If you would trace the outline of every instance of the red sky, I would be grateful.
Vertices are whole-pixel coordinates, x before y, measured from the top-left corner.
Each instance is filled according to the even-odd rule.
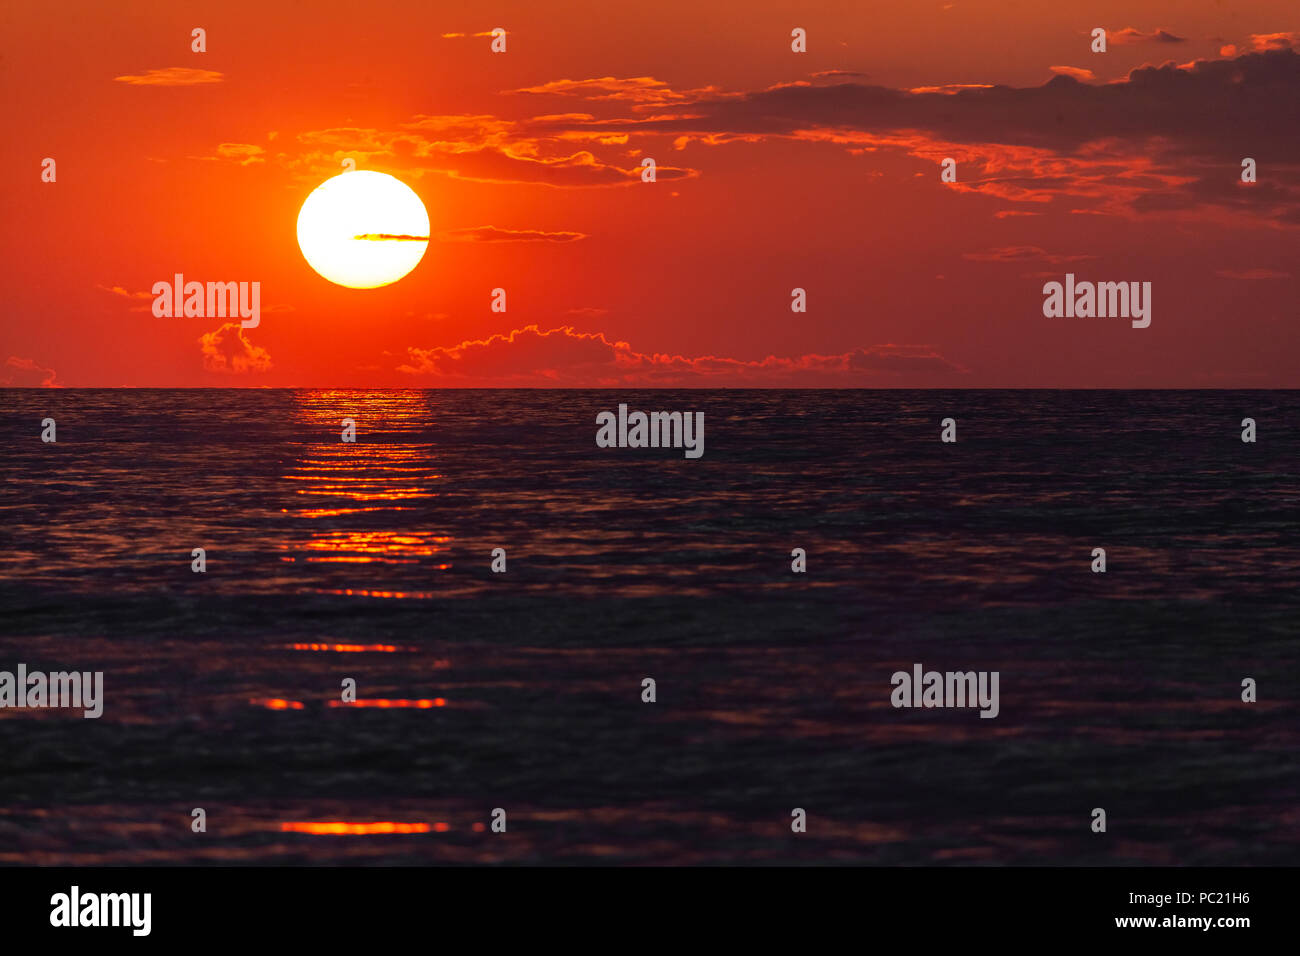
[[[0,150],[4,261],[0,384],[86,386],[790,385],[823,386],[1300,387],[1296,252],[1300,245],[1300,12],[1294,0],[1113,2],[830,2],[486,3],[224,0],[215,3],[9,4],[0,15],[0,93],[6,128]],[[404,180],[426,203],[434,241],[411,275],[380,290],[346,290],[316,275],[299,252],[294,228],[301,203],[348,158]],[[178,272],[198,281],[260,281],[262,324],[246,331],[215,318],[155,318],[149,289]],[[1042,284],[1069,271],[1082,280],[1152,282],[1152,325],[1134,330],[1126,319],[1044,318]],[[1258,184],[1239,182],[1243,157],[1258,161]],[[1090,52],[1092,28],[1108,29],[1108,52]],[[957,184],[939,181],[944,157],[957,159]],[[792,288],[807,289],[808,312],[791,313]],[[207,30],[207,53],[190,52],[192,28]],[[643,157],[657,160],[657,183],[640,182]],[[507,52],[490,51],[492,28],[508,30]],[[808,53],[791,52],[792,28],[806,29]],[[508,312],[490,311],[493,288],[507,289]],[[57,182],[40,181],[44,157],[57,160]]]

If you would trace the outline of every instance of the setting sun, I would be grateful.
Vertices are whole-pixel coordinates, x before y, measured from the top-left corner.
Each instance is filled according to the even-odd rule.
[[[371,171],[351,171],[335,176],[316,188],[303,204],[297,222],[297,238],[304,257],[316,272],[330,281],[349,288],[374,288],[394,283],[412,271],[421,260],[428,245],[429,219],[423,203],[417,194],[394,176]]]

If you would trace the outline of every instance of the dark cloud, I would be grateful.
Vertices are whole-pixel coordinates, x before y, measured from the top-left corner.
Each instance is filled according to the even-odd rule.
[[[563,243],[576,241],[588,238],[587,234],[578,232],[533,230],[519,230],[503,229],[492,226],[483,226],[450,230],[438,234],[435,238],[441,241],[454,242],[503,242],[538,241]]]
[[[41,366],[31,358],[9,356],[4,366],[0,368],[0,385],[8,387],[60,387],[55,370]]]
[[[348,155],[370,166],[392,168],[415,175],[431,171],[464,180],[584,188],[639,184],[641,157],[665,135],[678,150],[692,144],[762,143],[772,139],[838,144],[860,157],[882,149],[901,150],[928,163],[956,156],[964,174],[949,188],[1017,203],[1046,204],[1070,194],[1078,211],[1128,216],[1153,212],[1175,213],[1206,204],[1287,227],[1297,221],[1300,191],[1275,174],[1273,193],[1234,194],[1212,187],[1230,185],[1241,157],[1254,155],[1276,170],[1300,168],[1300,54],[1290,48],[1292,34],[1258,34],[1251,38],[1264,49],[1233,58],[1139,67],[1119,81],[1080,83],[1090,72],[1084,67],[1054,66],[1059,75],[1035,88],[957,84],[900,90],[854,82],[794,82],[752,92],[723,92],[710,88],[676,91],[654,77],[562,79],[514,92],[601,101],[602,114],[568,111],[513,120],[490,115],[420,115],[391,129],[339,128],[299,134],[306,153],[287,162],[310,180]],[[698,176],[698,170],[658,164],[657,179],[670,181]],[[1142,36],[1159,43],[1181,38],[1160,30]],[[515,241],[485,232],[472,241]],[[818,80],[837,80],[837,71],[823,71]],[[559,236],[535,235],[526,238],[562,242]],[[241,152],[227,159],[248,161]]]
[[[588,238],[587,234],[577,232],[503,229],[492,226],[482,226],[447,230],[431,237],[399,234],[360,234],[353,236],[356,240],[379,241],[426,241],[434,240],[444,242],[516,242],[541,241],[563,243]]]
[[[1163,29],[1159,29],[1148,33],[1129,26],[1123,29],[1107,31],[1107,39],[1108,43],[1119,45],[1132,44],[1146,42],[1170,43],[1174,44],[1186,42],[1187,38],[1176,35]]]
[[[270,353],[264,348],[253,344],[245,335],[241,324],[225,323],[213,331],[203,334],[198,340],[205,370],[216,372],[239,374],[268,371],[271,367]]]
[[[1300,168],[1300,53],[1280,47],[1227,60],[1200,60],[1181,65],[1142,66],[1118,82],[1085,84],[1066,71],[1038,87],[923,87],[910,91],[853,83],[825,85],[794,84],[689,104],[670,115],[565,121],[564,126],[614,133],[671,135],[678,146],[696,140],[708,143],[755,142],[776,138],[840,144],[857,156],[883,149],[899,149],[930,163],[955,155],[966,174],[950,188],[1022,203],[1048,203],[1062,195],[1081,196],[1107,214],[1130,216],[1145,212],[1176,212],[1206,205],[1288,228],[1300,217],[1300,186],[1292,186],[1295,176],[1275,176],[1271,193],[1232,193],[1242,157],[1271,157],[1274,170]],[[1286,35],[1261,35],[1271,46],[1287,42]]]
[[[955,143],[1001,143],[1070,151],[1107,137],[1143,142],[1155,136],[1200,153],[1222,153],[1225,142],[1289,157],[1300,153],[1300,125],[1292,120],[1300,113],[1300,56],[1290,48],[1244,55],[1232,60],[1202,60],[1180,67],[1171,63],[1134,69],[1124,81],[1090,86],[1061,74],[1039,87],[1018,88],[1005,86],[916,93],[860,84],[784,86],[736,97],[692,103],[688,114],[659,118],[590,121],[576,125],[634,132],[793,135],[796,131],[819,128],[881,133],[916,129]]]

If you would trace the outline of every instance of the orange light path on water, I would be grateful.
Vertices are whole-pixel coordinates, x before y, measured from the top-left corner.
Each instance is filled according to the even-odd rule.
[[[410,649],[394,645],[377,644],[373,645],[348,644],[297,643],[289,645],[292,650],[309,651],[356,652],[396,652]]]
[[[451,829],[447,823],[404,823],[388,821],[362,823],[341,821],[293,821],[281,823],[280,828],[281,832],[297,832],[318,835],[356,835],[426,833],[431,831],[445,832]]]
[[[431,699],[361,699],[351,702],[332,700],[327,703],[330,708],[389,708],[430,709],[448,706],[445,698],[438,697]],[[277,698],[250,699],[248,704],[272,710],[305,710],[305,704],[300,701]]]
[[[429,591],[384,591],[347,588],[349,589],[315,589],[317,593],[351,596],[382,598],[411,599],[427,599],[439,596],[437,592]],[[434,570],[447,570],[451,568],[450,564],[434,566]]]
[[[353,702],[333,701],[328,702],[330,707],[365,707],[388,708],[414,708],[425,709],[446,706],[446,700],[442,697],[431,699],[359,699]]]

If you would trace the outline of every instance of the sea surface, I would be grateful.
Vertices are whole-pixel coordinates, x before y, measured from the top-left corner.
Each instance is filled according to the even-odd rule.
[[[1081,864],[1296,865],[1300,853],[1300,391],[118,390],[0,390],[0,669],[103,671],[105,714],[0,708],[0,864]],[[623,402],[631,409],[705,412],[705,451],[596,448],[596,415]],[[1001,712],[891,707],[892,673],[924,669],[998,671]],[[957,420],[957,443],[940,442],[940,419]],[[1242,418],[1257,420],[1258,441],[1241,442]],[[793,548],[807,550],[807,573],[791,572]],[[492,549],[506,549],[507,572],[491,572]],[[1243,678],[1257,681],[1258,702],[1242,703]],[[192,548],[206,549],[206,573],[191,571]],[[1107,832],[1091,832],[1093,808],[1106,809]],[[57,443],[40,441],[45,417],[56,419]],[[807,833],[791,832],[793,809],[807,811]],[[356,443],[340,441],[343,418],[356,421]],[[1106,549],[1107,573],[1091,572],[1096,547]],[[357,704],[342,702],[344,680],[355,680]],[[506,833],[492,832],[493,809],[505,810]],[[643,679],[655,680],[656,702],[642,702]],[[205,810],[206,832],[192,832],[193,809]]]

